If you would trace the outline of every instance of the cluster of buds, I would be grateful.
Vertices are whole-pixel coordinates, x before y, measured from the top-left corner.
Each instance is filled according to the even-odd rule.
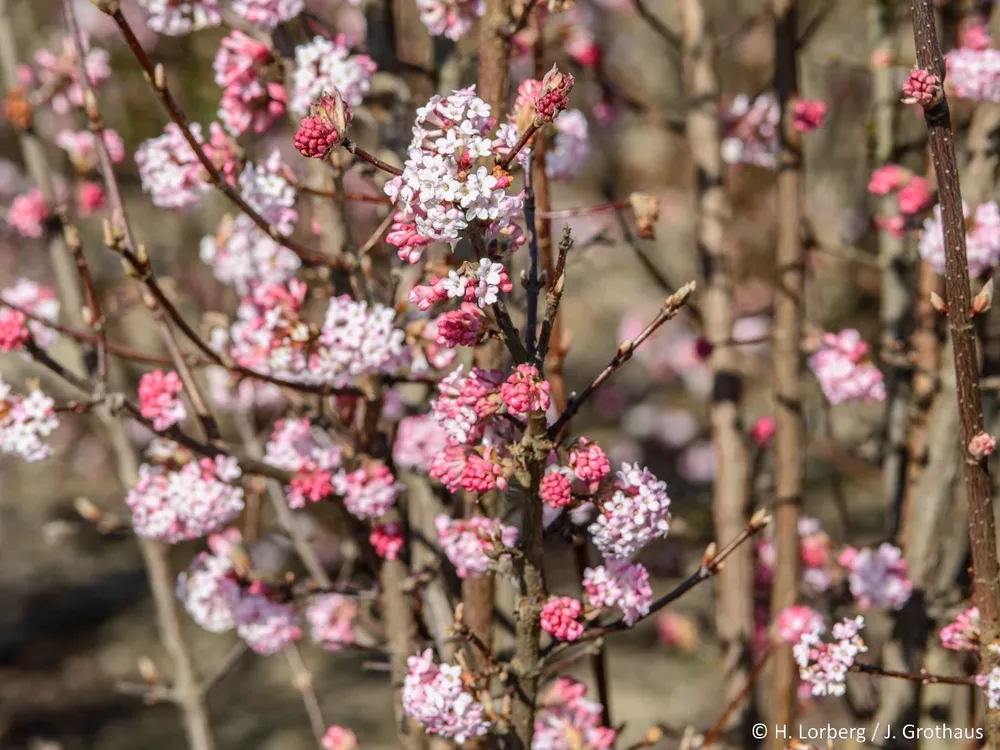
[[[902,102],[906,104],[919,104],[925,108],[936,105],[943,97],[943,91],[940,78],[926,69],[915,68],[910,73],[902,88],[903,96]]]
[[[335,89],[333,94],[324,94],[310,109],[311,114],[301,120],[300,126],[294,137],[295,148],[305,157],[323,159],[344,141],[347,127],[353,118],[352,113],[343,101],[339,92]]]
[[[541,92],[535,102],[535,109],[536,119],[550,124],[559,113],[565,110],[568,105],[568,97],[574,83],[573,75],[569,74],[563,74],[555,66],[546,74],[542,80]]]

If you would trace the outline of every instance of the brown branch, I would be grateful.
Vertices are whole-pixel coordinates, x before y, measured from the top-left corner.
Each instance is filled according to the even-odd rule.
[[[937,181],[942,212],[942,227],[946,258],[945,285],[948,308],[948,322],[954,354],[962,444],[969,515],[969,530],[973,567],[973,593],[981,618],[980,668],[985,672],[998,665],[998,656],[991,647],[1000,641],[1000,567],[997,560],[996,535],[990,476],[985,458],[974,459],[968,452],[969,442],[983,430],[975,331],[971,319],[971,293],[966,247],[966,230],[950,114],[947,99],[942,90],[940,100],[923,109]],[[938,41],[932,0],[910,0],[918,66],[945,80],[945,65]],[[1000,741],[1000,710],[987,708],[985,723],[987,744],[994,748]]]
[[[352,140],[346,139],[343,144],[345,149],[350,153],[358,157],[379,169],[395,176],[401,176],[404,171],[383,161],[361,148]],[[344,196],[342,191],[337,195]]]
[[[314,738],[318,747],[323,748],[323,739],[326,732],[326,725],[316,693],[312,675],[305,663],[296,645],[292,643],[283,650],[285,656],[292,673],[292,683],[302,697]]]
[[[511,49],[506,33],[512,21],[512,0],[486,0],[484,13],[481,19],[478,46],[478,94],[490,107],[493,116],[500,120],[507,109],[510,83],[509,73]]]

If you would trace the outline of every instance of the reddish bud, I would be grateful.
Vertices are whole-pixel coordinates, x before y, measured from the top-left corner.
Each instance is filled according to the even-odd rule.
[[[943,91],[940,78],[928,70],[915,68],[910,73],[902,89],[903,97],[902,102],[908,104],[919,104],[925,108],[937,104],[943,96]]]
[[[971,312],[972,317],[985,313],[991,308],[994,288],[994,282],[991,277],[976,296],[973,301]]]
[[[565,110],[568,105],[568,96],[574,84],[573,75],[561,73],[554,64],[552,69],[542,78],[542,91],[535,103],[536,117],[544,122],[552,122],[559,113]]]
[[[18,87],[11,90],[3,101],[3,117],[17,129],[22,130],[27,130],[31,127],[33,116],[33,108],[24,88]]]
[[[930,297],[930,302],[936,311],[943,315],[948,315],[948,307],[944,300],[935,292],[931,292]]]
[[[972,438],[968,446],[968,451],[971,457],[977,462],[990,455],[996,450],[996,439],[992,436],[984,432],[980,432]]]
[[[353,116],[344,103],[338,91],[334,90],[334,94],[326,94],[316,103],[312,105],[310,115],[302,119],[299,129],[295,135],[294,140],[297,150],[306,157],[323,159],[335,148],[342,143],[346,135],[346,129]]]

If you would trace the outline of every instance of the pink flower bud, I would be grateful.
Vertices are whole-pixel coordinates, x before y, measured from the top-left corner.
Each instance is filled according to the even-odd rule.
[[[934,74],[927,70],[915,68],[910,73],[902,89],[904,97],[901,102],[908,104],[919,104],[924,107],[932,106],[941,100],[943,93],[940,79]]]
[[[326,94],[311,107],[311,114],[301,120],[300,128],[295,135],[294,140],[297,150],[306,157],[323,159],[335,148],[342,143],[346,135],[346,130],[353,117],[350,109],[346,107],[338,91],[334,90],[334,94]]]
[[[995,451],[996,445],[996,438],[984,432],[981,432],[973,437],[969,443],[968,450],[971,457],[978,462]]]
[[[571,74],[562,74],[555,65],[542,79],[542,91],[535,103],[536,116],[545,122],[552,122],[558,114],[566,109],[568,105],[568,96],[574,84],[574,80]]]
[[[794,119],[793,123],[796,130],[802,133],[808,133],[822,126],[827,112],[827,106],[825,102],[818,100],[800,100],[795,103],[794,108]]]
[[[774,437],[776,430],[775,422],[773,418],[769,417],[759,417],[750,429],[750,437],[757,446],[762,449],[768,446]]]

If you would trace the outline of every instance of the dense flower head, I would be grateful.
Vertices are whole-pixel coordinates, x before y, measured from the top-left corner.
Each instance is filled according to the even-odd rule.
[[[431,403],[433,417],[444,429],[451,444],[456,445],[471,443],[481,438],[489,419],[495,415],[502,404],[500,397],[500,388],[504,380],[504,373],[499,370],[486,370],[474,366],[467,375],[463,375],[463,368],[459,367],[444,378],[438,383],[439,395]]]
[[[147,12],[146,22],[150,29],[159,33],[171,36],[179,36],[203,29],[220,25],[222,18],[221,9],[217,0],[138,0],[138,4]]]
[[[539,496],[549,507],[561,509],[572,503],[572,484],[565,468],[554,465],[547,468],[546,472],[541,481],[539,488]]]
[[[969,46],[963,46],[949,52],[946,56],[947,82],[957,97],[974,101],[1000,101],[1000,50],[988,48],[979,50]]]
[[[601,503],[600,514],[588,528],[596,547],[606,556],[626,559],[652,541],[667,535],[671,518],[669,497],[666,483],[658,479],[646,468],[636,464],[623,463],[612,496]]]
[[[30,462],[42,460],[51,456],[51,446],[45,441],[55,430],[59,424],[55,411],[55,401],[38,388],[32,388],[27,396],[13,393],[11,387],[0,376],[0,453],[16,456]]]
[[[194,206],[211,187],[206,181],[204,169],[179,127],[172,122],[166,125],[163,134],[142,143],[137,149],[135,157],[144,191],[150,194],[154,204],[160,207],[184,209]],[[200,124],[194,123],[189,127],[197,142],[203,142]]]
[[[925,69],[913,68],[902,86],[903,102],[909,104],[919,104],[926,107],[935,103],[942,97],[941,81],[938,76]]]
[[[1000,259],[1000,207],[994,200],[978,205],[970,218],[969,208],[963,201],[963,209],[966,219],[966,244],[970,277],[977,277],[996,266]],[[932,216],[925,221],[919,248],[921,257],[939,274],[945,274],[945,256],[941,207],[938,205],[934,207]]]
[[[386,238],[399,249],[400,258],[411,263],[418,261],[424,245],[413,241],[411,233],[415,232],[427,240],[455,243],[472,222],[486,224],[490,232],[495,233],[505,228],[523,209],[523,193],[511,197],[505,192],[511,181],[503,170],[494,174],[484,166],[476,166],[476,161],[495,155],[495,142],[487,136],[496,124],[488,104],[475,95],[474,87],[455,91],[447,97],[434,96],[427,104],[419,109],[403,174],[387,182],[384,190],[397,206],[394,228]]]
[[[759,96],[751,102],[748,96],[741,94],[735,97],[727,108],[722,111],[721,117],[724,134],[722,146],[722,154],[725,161],[731,164],[747,164],[773,169],[776,165],[776,157],[779,145],[779,132],[780,110],[777,100],[773,94],[767,93]]]
[[[311,42],[296,47],[295,54],[296,64],[291,102],[292,111],[302,114],[308,113],[311,105],[329,92],[337,90],[348,107],[357,107],[371,88],[370,79],[378,67],[369,56],[361,54],[352,55],[345,37],[339,37],[332,41],[317,35]]]
[[[817,129],[823,125],[827,112],[827,107],[826,103],[820,100],[800,100],[795,102],[793,113],[794,117],[793,124],[797,131],[807,133]]]
[[[67,153],[75,169],[82,174],[96,169],[98,165],[97,138],[95,134],[88,130],[75,131],[66,129],[59,132],[55,137],[55,143]],[[119,163],[125,159],[125,147],[120,135],[114,129],[106,128],[102,130],[102,138],[112,163]]]
[[[832,628],[834,642],[826,643],[819,638],[825,629],[822,624],[816,625],[811,631],[803,633],[799,641],[793,647],[793,652],[798,665],[801,679],[810,686],[812,695],[827,695],[842,696],[846,689],[845,681],[846,675],[858,655],[868,650],[859,633],[864,626],[864,618],[860,616],[853,619],[846,618]]]
[[[979,432],[971,438],[967,448],[970,457],[977,461],[981,461],[986,457],[993,454],[996,449],[997,442],[995,437],[985,432]]]
[[[45,232],[45,225],[51,216],[51,211],[41,191],[36,188],[13,198],[6,216],[7,223],[17,231],[22,236],[35,239],[41,238]]]
[[[369,540],[376,553],[380,558],[388,560],[397,560],[404,546],[404,540],[401,523],[394,521],[383,524],[374,524],[369,536]]]
[[[142,375],[139,383],[138,390],[140,413],[144,418],[152,420],[154,429],[158,431],[165,430],[186,418],[186,409],[180,395],[183,390],[183,386],[180,376],[174,371],[165,373],[160,369]]]
[[[941,645],[945,648],[958,651],[975,651],[979,649],[980,641],[980,613],[978,607],[972,606],[957,615],[955,621],[943,627],[940,632]]]
[[[853,400],[860,400],[866,403],[884,401],[886,394],[882,373],[869,358],[867,343],[862,340],[859,331],[852,329],[846,329],[836,334],[824,333],[821,346],[809,359],[809,365],[820,385],[827,400],[834,405]]]
[[[238,30],[233,30],[224,38],[214,60],[215,81],[223,90],[218,114],[221,122],[233,135],[241,135],[249,131],[259,134],[264,132],[285,115],[288,97],[283,84],[265,79],[268,66],[272,63],[272,55],[269,47]]]
[[[283,234],[290,234],[293,230],[299,214],[295,208],[296,190],[288,179],[289,169],[282,161],[280,152],[275,148],[265,161],[257,163],[248,162],[239,178],[239,185],[243,196],[252,207]]]
[[[520,364],[501,386],[500,392],[501,398],[508,408],[509,413],[515,416],[522,416],[534,411],[547,411],[551,403],[550,396],[551,386],[548,381],[541,379],[538,368],[534,365]]]
[[[591,483],[599,482],[610,473],[610,465],[606,453],[596,442],[584,437],[577,440],[570,451],[568,459],[568,465],[578,479],[584,482]]]
[[[799,642],[803,636],[823,627],[823,618],[817,611],[805,605],[791,605],[782,610],[775,619],[774,630],[774,636],[781,643],[793,645]]]
[[[344,498],[344,505],[350,513],[361,519],[376,519],[386,514],[393,506],[402,488],[402,484],[398,482],[388,467],[381,462],[373,461],[358,469],[343,475],[337,487],[338,491]]]
[[[582,635],[584,627],[581,621],[583,610],[581,602],[570,597],[553,597],[546,602],[541,611],[541,629],[560,641],[574,641]]]
[[[132,513],[133,528],[140,536],[170,543],[199,538],[221,529],[233,520],[244,508],[242,488],[233,484],[240,476],[241,472],[234,458],[218,456],[214,459],[203,458],[199,461],[191,461],[179,467],[170,465],[158,466],[147,464],[140,466],[138,480],[125,499]]]
[[[603,713],[601,705],[585,697],[587,690],[584,684],[572,678],[563,676],[558,678],[541,698],[534,722],[534,736],[532,742],[532,750],[611,750],[616,742],[617,730],[601,725]]]
[[[326,650],[336,652],[356,642],[353,624],[358,612],[357,603],[351,598],[335,593],[329,593],[314,597],[310,602],[305,613],[305,617],[309,624],[312,639]]]
[[[872,174],[867,189],[872,195],[884,196],[900,190],[915,176],[911,171],[897,164],[886,164],[876,169]]]
[[[613,557],[605,557],[604,565],[593,568],[588,568],[584,571],[583,586],[590,606],[595,608],[616,607],[622,611],[625,624],[630,626],[649,613],[653,598],[648,572],[642,565]]]
[[[200,552],[185,571],[178,576],[176,591],[178,597],[183,603],[187,612],[198,625],[209,632],[217,633],[226,632],[235,628],[238,624],[232,607],[240,592],[233,570],[233,565],[229,551],[233,545],[239,545],[242,539],[237,529],[228,529],[209,537],[210,552]]]
[[[335,386],[345,386],[354,378],[372,375],[393,373],[401,368],[406,356],[404,331],[394,327],[395,309],[377,303],[357,302],[347,295],[331,298],[319,338],[320,345],[310,363],[310,370]]]
[[[355,733],[349,729],[338,725],[333,725],[328,728],[322,739],[321,743],[323,750],[356,750],[360,747]]]
[[[276,654],[303,637],[299,614],[289,603],[277,600],[263,587],[252,586],[248,589],[242,590],[234,605],[233,609],[237,624],[237,633],[255,653],[263,655]]]
[[[17,71],[22,84],[30,87],[40,95],[40,103],[48,103],[55,113],[61,115],[69,114],[73,107],[84,107],[84,90],[76,57],[75,43],[72,36],[62,36],[57,50],[40,49],[35,52],[33,67],[23,66]],[[95,88],[111,76],[110,59],[106,50],[90,46],[89,35],[83,32],[81,40],[85,51],[84,66],[90,85]]]
[[[232,7],[235,12],[248,21],[268,29],[274,29],[280,24],[291,20],[298,16],[304,8],[304,0],[235,0]]]
[[[23,313],[6,307],[0,307],[0,352],[20,351],[29,340],[31,335],[27,325],[27,319]]]
[[[912,584],[907,575],[907,564],[900,549],[888,543],[883,543],[877,549],[865,548],[858,550],[852,547],[846,547],[839,555],[838,562],[848,570],[850,590],[852,595],[864,609],[874,606],[898,610],[906,603],[912,591]]]
[[[518,534],[516,527],[503,525],[498,519],[477,516],[469,519],[453,519],[445,515],[440,515],[434,520],[442,550],[454,566],[459,577],[463,578],[480,576],[488,571],[490,560],[489,554],[499,554],[498,544],[504,547],[512,547],[516,542]]]
[[[447,434],[438,422],[429,414],[405,417],[399,422],[393,447],[393,460],[397,467],[423,473],[427,472],[435,455],[444,450],[447,444]]]
[[[247,294],[254,284],[281,284],[292,278],[301,265],[299,257],[292,251],[277,242],[259,228],[247,215],[241,213],[236,216],[225,215],[214,235],[203,236],[200,246],[200,258],[212,268],[213,275],[219,281],[231,286],[241,294]]]
[[[60,304],[54,289],[48,286],[39,284],[25,278],[21,278],[12,286],[0,290],[0,301],[15,305],[42,320],[55,322],[59,316]],[[58,335],[55,331],[38,321],[28,320],[27,326],[35,345],[41,349],[48,349],[56,342]]]
[[[421,20],[433,36],[444,36],[451,40],[456,41],[463,37],[483,14],[485,6],[483,0],[417,0],[417,6]]]
[[[345,105],[338,90],[334,90],[333,94],[326,93],[315,103],[311,105],[310,115],[302,119],[294,138],[295,147],[304,157],[322,159],[343,142],[346,136],[346,130],[353,117],[351,110]]]
[[[266,445],[264,459],[268,463],[296,474],[288,489],[288,503],[291,508],[302,508],[308,502],[318,502],[342,488],[342,452],[337,445],[321,446],[314,436],[308,418],[297,419],[280,419],[276,422],[270,438]]]
[[[568,97],[574,85],[574,77],[570,74],[560,72],[554,64],[552,69],[546,73],[541,82],[541,90],[534,104],[536,117],[550,124],[562,112],[568,107]]]
[[[442,314],[436,320],[437,343],[452,348],[458,346],[474,347],[483,341],[487,332],[487,323],[486,318],[477,305],[470,302],[463,302],[459,308]]]
[[[428,649],[407,659],[408,672],[404,680],[401,698],[404,712],[420,725],[427,733],[454,740],[459,746],[472,738],[485,735],[490,727],[483,707],[466,688],[462,678],[462,668],[458,665],[434,663],[432,650]]]

